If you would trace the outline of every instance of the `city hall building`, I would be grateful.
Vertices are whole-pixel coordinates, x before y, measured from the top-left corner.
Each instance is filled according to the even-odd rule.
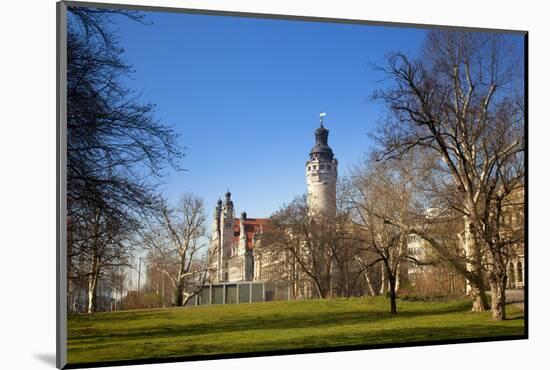
[[[236,217],[235,206],[231,198],[231,193],[227,190],[224,200],[219,199],[214,210],[214,218],[212,226],[212,236],[209,249],[209,258],[212,263],[213,272],[210,276],[210,282],[215,283],[253,281],[267,281],[279,279],[284,273],[280,270],[282,261],[289,257],[282,254],[265,253],[261,254],[258,251],[264,229],[269,222],[268,218],[249,218],[246,212],[241,212],[240,217]],[[320,125],[314,132],[315,143],[309,154],[309,158],[305,164],[308,201],[309,208],[314,213],[329,218],[333,218],[336,212],[336,188],[338,163],[331,148],[328,144],[328,136],[329,132],[323,125],[322,117]]]

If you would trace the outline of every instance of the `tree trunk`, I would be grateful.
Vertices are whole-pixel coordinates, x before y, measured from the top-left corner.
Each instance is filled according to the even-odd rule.
[[[397,293],[399,290],[401,277],[400,268],[400,260],[397,264],[397,266],[395,274],[395,292]]]
[[[326,294],[317,280],[318,279],[313,279],[314,284],[317,289],[318,293],[321,299],[326,298]]]
[[[176,291],[176,300],[175,305],[178,306],[183,306],[184,302],[184,298],[185,280],[184,276],[185,270],[185,254],[180,257],[179,263],[179,267],[177,284]]]
[[[382,265],[381,268],[381,274],[380,279],[381,277],[380,292],[379,290],[380,295],[383,295],[385,293],[386,281],[386,270],[384,265]]]
[[[166,306],[166,293],[165,282],[165,278],[164,274],[160,275],[162,276],[162,307],[165,308]]]
[[[482,312],[488,309],[489,305],[488,306],[487,298],[485,294],[485,286],[482,281],[482,277],[479,277],[475,279],[470,279],[469,282],[470,289],[469,293],[472,299],[472,312]]]
[[[333,290],[333,284],[332,273],[333,267],[332,258],[329,263],[328,270],[327,283],[328,289],[327,296],[328,298],[332,298]]]
[[[476,270],[478,270],[479,249],[479,245],[476,241],[476,237],[470,222],[469,221],[465,215],[464,220],[464,237],[462,240],[463,247],[466,258],[466,271],[472,275],[476,275]],[[467,279],[467,283],[466,292],[471,294],[473,279]]]
[[[403,231],[400,235],[399,243],[399,247],[397,255],[398,257],[394,272],[394,273],[395,288],[394,288],[396,295],[399,290],[400,286],[401,274],[401,258],[404,254],[404,250],[406,250],[406,233]]]
[[[185,286],[184,283],[184,279],[185,278],[181,277],[178,282],[176,290],[176,300],[175,305],[178,306],[183,306],[184,302],[184,290]]]
[[[368,274],[368,270],[365,270],[364,275],[367,285],[369,292],[371,296],[376,296],[375,290],[374,289],[372,285],[372,283]]]
[[[185,294],[184,290],[183,292],[182,290],[181,299],[181,304],[178,306],[185,306],[188,302],[194,295],[195,294]]]
[[[481,271],[481,265],[482,259],[480,251],[480,247],[476,235],[470,222],[465,216],[465,231],[463,243],[465,254],[467,258],[466,268],[470,276],[467,279],[467,293],[469,293],[472,298],[472,312],[482,312],[488,309],[489,307],[485,293],[485,285]]]
[[[347,298],[349,298],[351,294],[350,293],[349,275],[348,272],[348,264],[346,263],[347,259],[347,257],[342,265],[344,267],[341,269],[342,279],[342,284],[343,288],[341,289],[342,291],[340,294],[340,296],[344,295]]]
[[[293,263],[292,265],[292,274],[293,278],[292,285],[292,295],[294,300],[298,299],[297,298],[298,290],[298,278],[296,275],[295,269],[295,265]]]
[[[87,312],[92,313],[96,311],[97,301],[97,289],[99,277],[99,258],[95,253],[92,258],[92,268],[90,277],[89,281],[88,292],[88,307]]]
[[[491,314],[493,320],[505,320],[506,318],[505,308],[506,302],[505,289],[506,291],[507,278],[506,274],[497,274],[493,272],[490,274],[491,298],[491,308],[492,316]]]
[[[393,314],[397,314],[396,299],[396,280],[395,276],[389,276],[388,278],[389,282],[389,286],[390,306],[390,313]]]

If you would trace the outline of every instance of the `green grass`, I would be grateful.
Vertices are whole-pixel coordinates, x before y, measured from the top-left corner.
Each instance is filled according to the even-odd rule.
[[[478,314],[469,312],[470,304],[466,299],[444,302],[398,302],[398,315],[392,316],[388,313],[389,303],[385,297],[367,298],[279,302],[233,305],[143,310],[99,313],[88,315],[71,315],[68,320],[68,360],[71,364],[91,362],[177,357],[217,354],[224,354],[291,349],[295,350],[347,346],[464,339],[498,336],[524,335],[523,311],[511,306],[507,307],[508,320],[502,322],[492,321],[489,312]]]

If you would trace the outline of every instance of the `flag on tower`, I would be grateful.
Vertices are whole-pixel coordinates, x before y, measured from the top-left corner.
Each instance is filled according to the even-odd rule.
[[[321,112],[319,116],[320,116],[320,125],[323,126],[323,117],[326,116],[326,112]]]

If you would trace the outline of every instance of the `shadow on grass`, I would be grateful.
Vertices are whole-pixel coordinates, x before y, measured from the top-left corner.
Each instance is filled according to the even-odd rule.
[[[524,334],[516,328],[512,328],[504,326],[480,325],[462,326],[420,327],[385,330],[384,329],[362,333],[345,334],[303,337],[299,339],[291,340],[277,341],[262,343],[257,350],[257,351],[281,348],[302,348],[300,349],[346,346],[355,346],[381,344],[397,344],[447,340],[474,339],[488,337],[498,337],[514,335],[520,336]]]
[[[467,313],[469,303],[443,306],[434,311],[409,309],[401,311],[398,315],[392,315],[385,311],[379,310],[367,310],[359,308],[354,310],[325,312],[294,312],[271,314],[264,312],[256,314],[252,311],[235,317],[218,318],[208,321],[197,323],[177,323],[185,319],[182,315],[186,314],[185,309],[170,312],[170,317],[175,319],[168,325],[161,322],[156,325],[152,322],[140,328],[132,328],[131,321],[121,329],[107,331],[92,327],[70,328],[69,343],[76,345],[84,345],[103,344],[108,342],[145,339],[143,340],[152,340],[156,338],[189,337],[200,335],[257,330],[286,329],[297,329],[323,327],[338,325],[342,326],[369,323],[380,323],[384,321],[457,313]],[[150,313],[142,316],[140,311],[136,314],[142,320],[149,317],[151,319],[158,318],[162,312],[157,311],[154,315]],[[96,323],[96,317],[91,316],[89,320]],[[120,319],[117,315],[110,319]],[[101,322],[107,318],[101,317]]]
[[[164,344],[147,342],[131,345],[131,351],[110,350],[112,346],[105,345],[99,348],[87,349],[80,349],[74,352],[75,359],[79,359],[79,354],[85,356],[78,361],[85,362],[89,355],[95,361],[110,361],[134,359],[184,357],[207,355],[234,354],[253,354],[257,352],[264,352],[285,350],[334,349],[341,347],[350,349],[373,345],[385,345],[434,342],[448,340],[462,340],[524,335],[519,328],[488,325],[449,326],[404,328],[387,330],[381,329],[360,333],[341,333],[333,335],[312,335],[291,339],[267,340],[244,346],[240,343],[222,341],[213,344],[203,345],[191,342],[184,342],[177,346],[168,347]],[[108,352],[101,352],[104,348]]]

